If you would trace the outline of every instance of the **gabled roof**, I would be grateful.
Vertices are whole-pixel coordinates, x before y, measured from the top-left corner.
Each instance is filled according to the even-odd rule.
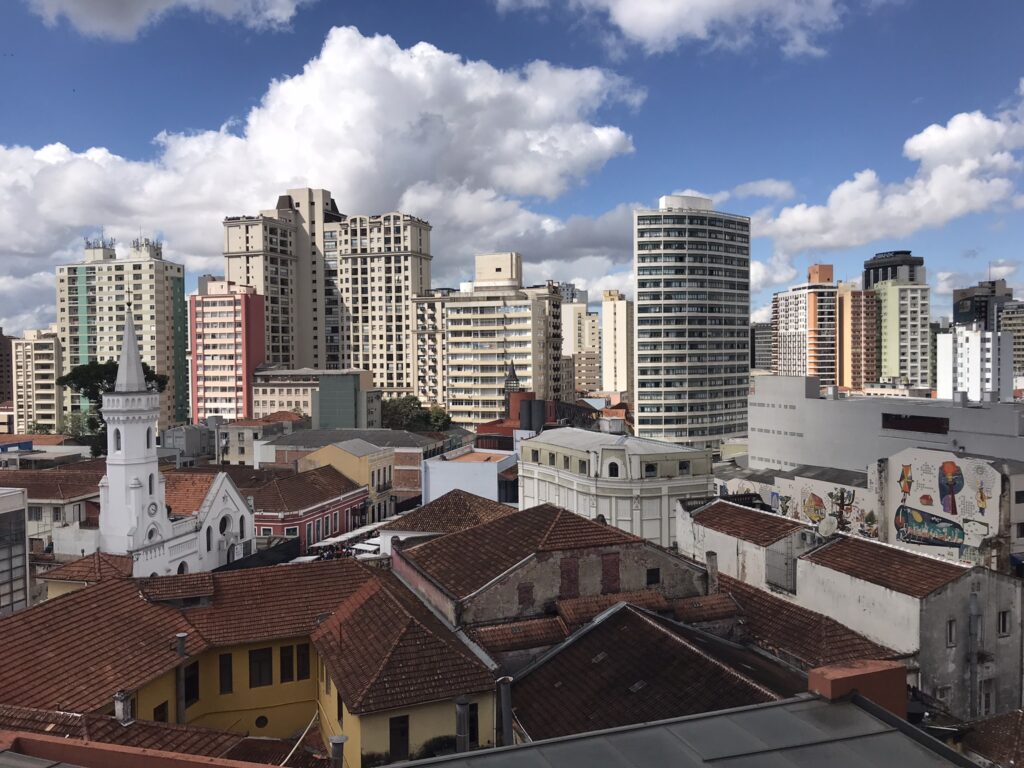
[[[473,627],[467,630],[469,636],[490,654],[546,647],[563,641],[570,632],[560,617],[542,617]]]
[[[590,621],[596,616],[617,603],[624,602],[658,612],[668,611],[670,607],[664,596],[656,590],[640,590],[631,592],[623,592],[556,600],[556,610],[565,623],[573,629]]]
[[[1024,765],[1024,710],[1018,709],[969,723],[967,732],[963,740],[963,745],[969,750],[1000,766],[1015,766]]]
[[[115,578],[123,579],[132,577],[133,567],[133,561],[131,555],[115,555],[98,552],[77,559],[40,574],[39,578],[46,581],[63,581],[93,583]]]
[[[364,440],[378,447],[409,448],[417,448],[421,449],[435,445],[439,441],[421,435],[403,430],[377,429],[323,429],[297,430],[289,434],[281,435],[266,443],[272,446],[314,450],[321,447],[355,438]]]
[[[767,651],[806,670],[817,667],[860,659],[893,659],[899,656],[894,650],[879,645],[830,618],[804,608],[733,578],[719,574],[721,590],[731,595],[740,608],[745,626],[753,643]]]
[[[217,474],[173,472],[163,474],[165,486],[165,500],[172,513],[176,516],[190,515],[198,511],[208,494],[217,477]]]
[[[631,535],[617,528],[592,521],[553,505],[544,504],[509,515],[402,550],[400,555],[453,597],[465,598],[534,553],[645,543],[643,539]]]
[[[775,691],[755,681],[748,673],[716,657],[713,650],[696,644],[686,630],[629,605],[621,605],[607,612],[522,672],[513,685],[513,704],[517,720],[532,740],[543,739],[777,700],[795,691]]]
[[[63,445],[79,445],[79,443],[75,438],[60,434],[4,434],[0,436],[0,444],[18,443],[31,441],[34,445],[58,446]]]
[[[255,468],[243,465],[231,465],[209,464],[189,467],[173,468],[162,470],[165,478],[175,474],[194,475],[203,475],[224,473],[229,476],[237,488],[242,489],[257,487],[265,485],[278,478],[294,475],[296,471],[290,468]]]
[[[802,559],[909,596],[922,598],[951,582],[967,574],[972,569],[968,566],[914,553],[892,546],[851,536],[839,536],[801,557]]]
[[[699,509],[692,514],[694,521],[705,527],[763,547],[767,547],[796,531],[809,530],[808,526],[780,515],[759,511],[727,501],[717,500]]]
[[[457,488],[428,503],[381,526],[379,530],[393,530],[445,534],[457,532],[485,522],[516,513],[515,509],[504,504],[484,498]]]
[[[56,500],[64,502],[99,496],[99,483],[105,474],[105,470],[71,471],[63,469],[34,470],[28,469],[0,470],[0,487],[24,488],[29,502]]]
[[[676,600],[673,605],[674,615],[678,621],[689,624],[722,620],[738,616],[740,609],[734,598],[729,593],[720,593],[711,595],[704,595]]]
[[[329,464],[307,471],[292,475],[275,478],[265,485],[251,489],[250,493],[253,497],[257,513],[280,513],[297,512],[335,499],[357,490],[362,487]]]
[[[348,710],[357,714],[386,710],[449,698],[461,694],[493,690],[495,684],[490,672],[429,610],[389,573],[381,571],[376,578],[367,581],[335,610],[313,633],[312,640],[325,663]]]

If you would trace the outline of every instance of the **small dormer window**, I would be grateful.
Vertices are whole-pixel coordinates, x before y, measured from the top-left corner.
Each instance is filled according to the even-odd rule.
[[[646,463],[644,466],[644,478],[653,478],[657,476],[657,465],[653,463]]]

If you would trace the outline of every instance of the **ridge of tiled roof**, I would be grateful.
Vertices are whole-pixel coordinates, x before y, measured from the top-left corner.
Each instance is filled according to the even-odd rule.
[[[672,606],[677,620],[686,623],[713,621],[735,617],[741,612],[734,598],[728,593],[721,592],[717,594],[678,599],[674,601]]]
[[[253,496],[256,512],[271,513],[297,512],[323,503],[355,491],[361,486],[340,472],[330,464],[304,472],[275,478],[265,485],[251,489],[249,495]]]
[[[623,592],[563,599],[557,600],[555,605],[559,615],[568,626],[575,628],[590,621],[596,616],[617,603],[623,602],[658,612],[670,611],[670,606],[664,595],[656,590],[647,589],[630,592]]]
[[[771,513],[764,512],[723,500],[717,500],[694,511],[692,515],[694,521],[705,527],[763,547],[768,546],[798,530],[809,530],[809,527],[795,520]]]
[[[114,578],[131,578],[133,570],[133,561],[131,555],[116,555],[97,551],[92,554],[82,557],[59,566],[40,575],[39,578],[49,581],[66,581],[94,583]]]
[[[628,605],[619,605],[570,637],[521,673],[513,685],[513,703],[517,719],[531,739],[536,740],[778,700],[789,693],[772,690],[691,640],[684,629],[656,619],[644,610]]]
[[[381,526],[379,530],[394,530],[446,534],[455,532],[517,512],[507,505],[459,489],[455,489]]]
[[[389,573],[381,572],[368,580],[335,610],[313,633],[312,640],[329,671],[347,708],[357,714],[393,709],[447,698],[458,693],[482,692],[494,689],[494,681],[489,670],[429,610]]]
[[[922,598],[970,572],[969,566],[916,553],[897,547],[852,536],[838,536],[819,547],[801,556],[802,559],[909,596]]]
[[[862,659],[894,659],[900,657],[897,652],[878,644],[831,618],[802,607],[736,579],[720,574],[721,591],[729,593],[739,606],[744,623],[755,645],[806,670],[821,666]]]
[[[401,550],[400,555],[444,590],[458,599],[468,596],[534,553],[641,543],[645,541],[614,527],[601,524],[550,504],[543,504],[514,514],[505,516]]]
[[[479,645],[489,653],[497,653],[546,647],[563,641],[570,633],[560,616],[527,619],[473,627],[467,630],[467,634]]]
[[[210,571],[190,574],[151,577],[138,580],[139,590],[146,599],[151,601],[162,602],[200,597],[211,597],[215,594],[214,576]]]
[[[193,514],[201,507],[217,477],[217,474],[199,473],[163,473],[165,488],[165,502],[175,516],[185,516]]]

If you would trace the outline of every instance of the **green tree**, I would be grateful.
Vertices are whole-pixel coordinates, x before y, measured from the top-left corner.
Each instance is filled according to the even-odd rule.
[[[28,434],[42,435],[52,434],[52,428],[48,425],[38,423],[33,421],[27,426]]]
[[[419,400],[413,395],[385,400],[382,404],[382,423],[384,428],[414,431],[443,431],[449,428],[451,424],[451,418],[444,410],[437,406],[433,406],[428,410],[423,408]]]
[[[81,430],[79,438],[91,446],[92,456],[104,455],[106,448],[106,427],[102,414],[102,395],[113,391],[116,383],[118,365],[117,361],[109,360],[104,362],[94,361],[74,367],[57,381],[58,385],[66,387],[88,401],[91,410],[86,414],[81,414],[84,418],[73,422],[73,428]],[[142,365],[145,379],[149,391],[162,392],[166,387],[169,378],[163,374],[157,374],[144,361]]]

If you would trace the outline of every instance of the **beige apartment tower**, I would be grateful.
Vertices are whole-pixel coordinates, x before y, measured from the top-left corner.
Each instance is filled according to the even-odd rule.
[[[602,386],[600,349],[601,343],[601,329],[599,315],[595,312],[589,312],[585,292],[581,302],[562,302],[561,309],[563,344],[563,356],[572,358],[573,364],[573,390],[575,394],[584,394],[600,390]]]
[[[163,259],[162,244],[142,237],[132,242],[126,256],[117,257],[114,241],[105,239],[86,240],[84,261],[57,267],[57,303],[58,325],[64,372],[91,361],[117,360],[120,353],[125,318],[130,308],[139,342],[142,361],[169,380],[161,396],[160,429],[188,420],[187,323],[183,266]],[[87,406],[69,391],[64,393],[65,410],[80,410]]]
[[[626,299],[622,293],[617,290],[607,290],[602,292],[602,310],[601,314],[602,332],[602,389],[607,392],[629,392],[633,373],[634,325],[634,309],[633,302]]]
[[[867,385],[879,381],[878,360],[878,302],[874,291],[861,289],[858,283],[839,282],[836,294],[836,384],[842,388],[860,391]]]
[[[836,287],[834,282],[832,265],[816,264],[809,268],[807,282],[775,294],[772,301],[773,372],[777,375],[817,377],[823,386],[836,384]]]
[[[63,375],[61,348],[58,329],[55,325],[46,330],[29,330],[24,333],[24,338],[12,338],[12,372],[14,415],[14,429],[17,434],[36,432],[59,433],[63,426],[63,393],[56,380]]]
[[[402,212],[349,216],[341,213],[328,190],[296,187],[280,197],[275,208],[253,216],[228,217],[224,222],[225,279],[253,286],[266,298],[266,359],[268,364],[321,369],[358,368],[370,371],[385,397],[413,394],[414,344],[412,298],[426,293],[430,287],[430,224]]]

